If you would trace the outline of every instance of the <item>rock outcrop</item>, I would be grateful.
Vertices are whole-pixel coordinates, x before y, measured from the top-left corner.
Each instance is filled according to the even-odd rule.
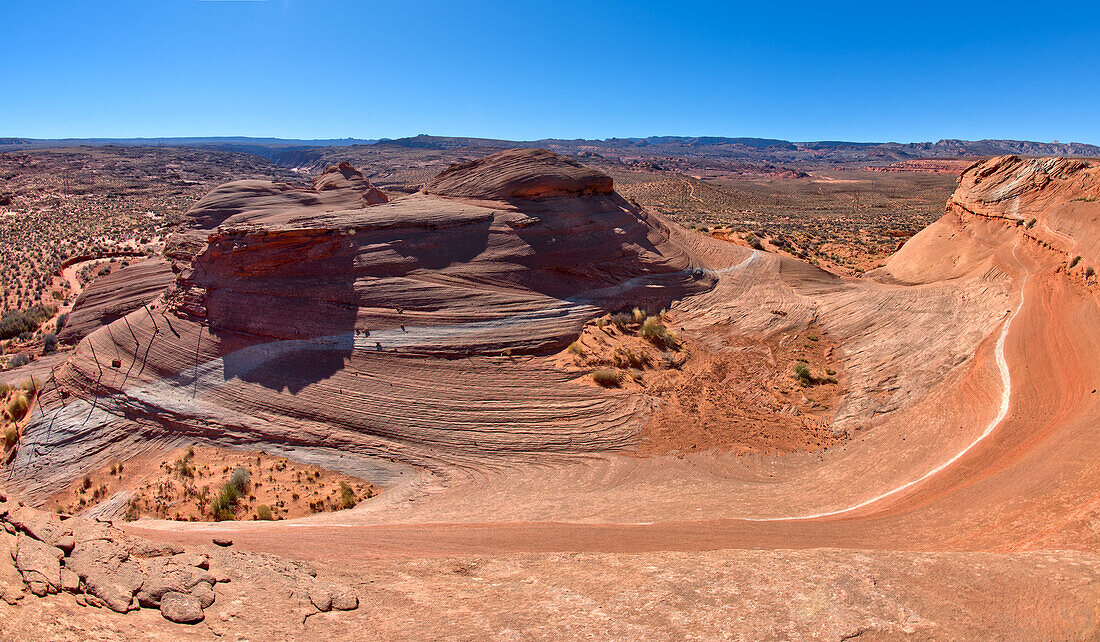
[[[0,598],[12,605],[23,599],[23,589],[38,597],[62,591],[78,594],[82,602],[95,606],[104,606],[115,612],[124,613],[141,607],[160,608],[166,618],[176,622],[202,621],[202,609],[209,607],[215,600],[214,586],[218,578],[209,572],[209,561],[205,555],[184,552],[182,547],[153,543],[129,536],[107,524],[42,512],[0,495]]]
[[[610,194],[613,190],[613,182],[610,176],[547,150],[527,150],[521,149],[501,152],[479,159],[453,165],[441,173],[424,188],[426,193],[444,196],[503,201],[577,197],[598,194]]]
[[[45,395],[41,408],[53,418],[53,428],[31,429],[22,452],[45,471],[46,458],[102,457],[125,441],[149,439],[153,433],[216,439],[224,443],[279,443],[326,458],[336,449],[365,455],[389,453],[385,458],[342,459],[336,469],[374,478],[406,473],[394,460],[435,467],[445,450],[459,457],[528,457],[537,452],[578,453],[623,446],[632,441],[643,400],[611,396],[571,382],[572,377],[541,361],[515,361],[515,355],[546,355],[566,347],[586,321],[605,312],[638,305],[655,310],[714,286],[714,274],[702,269],[684,232],[617,196],[608,176],[543,150],[511,150],[447,170],[423,192],[386,202],[359,172],[346,165],[330,168],[310,188],[243,180],[216,188],[189,211],[185,230],[169,239],[166,254],[178,276],[161,300],[85,337],[54,381],[68,397]]]

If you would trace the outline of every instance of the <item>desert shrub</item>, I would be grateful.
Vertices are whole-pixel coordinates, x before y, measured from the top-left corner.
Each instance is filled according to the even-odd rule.
[[[794,375],[801,385],[806,386],[812,385],[815,381],[808,367],[805,363],[798,363],[793,367]]]
[[[5,408],[5,414],[12,421],[18,421],[23,418],[29,406],[29,402],[25,393],[20,391],[12,395]]]
[[[754,234],[750,233],[743,237],[747,244],[748,243],[751,248],[758,250],[763,250],[763,246],[761,240]]]
[[[32,333],[37,330],[40,324],[54,315],[58,309],[54,306],[44,306],[40,304],[24,310],[14,310],[6,312],[0,318],[0,339],[8,339]]]
[[[665,347],[674,348],[678,345],[678,341],[674,333],[670,332],[664,325],[658,316],[649,316],[644,320],[639,331],[639,336],[660,347]]]
[[[651,365],[651,358],[644,352],[636,352],[628,348],[619,347],[615,349],[612,358],[612,362],[616,367],[625,368],[643,369]]]
[[[1073,258],[1069,264],[1069,268],[1073,268],[1074,267],[1079,263],[1082,258],[1082,256],[1078,255]]]
[[[64,328],[67,324],[69,313],[64,313],[59,315],[55,325],[56,325],[56,333],[60,334]]]
[[[579,356],[583,356],[584,352],[584,348],[578,341],[574,341],[569,345],[567,349],[569,353]]]
[[[211,509],[213,516],[216,521],[222,521],[233,520],[235,517],[235,511],[241,496],[240,492],[236,486],[231,481],[225,483],[220,489],[212,502]]]
[[[606,388],[619,387],[620,383],[620,377],[619,373],[613,370],[605,369],[601,369],[593,372],[592,377],[595,382],[599,385]]]
[[[25,354],[20,353],[13,356],[9,359],[7,364],[7,368],[17,368],[23,366],[27,364],[31,361],[29,357]]]
[[[53,352],[56,350],[58,342],[56,334],[51,333],[46,333],[43,337],[43,353],[48,354]]]
[[[1037,220],[1038,219],[1032,218],[1027,222],[1025,228],[1030,229],[1036,224]]]
[[[256,516],[258,520],[270,521],[274,519],[273,513],[270,507],[266,505],[258,505],[256,511]]]
[[[17,427],[14,425],[9,425],[4,432],[4,446],[5,450],[11,450],[19,440],[19,433]]]
[[[348,509],[353,508],[356,504],[356,498],[353,490],[347,482],[341,480],[340,485],[341,496],[340,503],[340,509]]]
[[[234,470],[230,478],[229,483],[235,487],[239,493],[243,495],[247,492],[249,487],[250,473],[249,469],[243,466],[240,466]]]
[[[641,324],[645,320],[647,316],[646,312],[642,309],[638,307],[634,307],[631,313],[632,322],[636,324]]]
[[[1091,266],[1090,266],[1086,268],[1085,273],[1086,278],[1090,278],[1094,276],[1096,273],[1095,269]]]
[[[611,322],[621,330],[628,328],[634,323],[632,314],[624,312],[620,312],[611,315]]]

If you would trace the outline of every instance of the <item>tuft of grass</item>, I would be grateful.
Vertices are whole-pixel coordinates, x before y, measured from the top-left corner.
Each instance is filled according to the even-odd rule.
[[[608,388],[619,387],[621,383],[620,374],[614,370],[606,369],[600,369],[592,372],[592,377],[595,382],[602,387]]]
[[[18,429],[15,425],[10,425],[5,429],[3,437],[5,450],[11,450],[17,443],[20,437]]]
[[[18,421],[22,419],[28,410],[29,402],[26,393],[22,391],[18,391],[13,394],[6,405],[4,411],[10,421]]]
[[[567,351],[571,354],[579,356],[584,356],[584,348],[578,341],[574,341],[568,346]]]
[[[259,520],[270,521],[274,520],[274,516],[272,511],[270,507],[266,505],[259,505],[256,509],[256,518]]]
[[[674,349],[679,346],[678,339],[674,333],[667,329],[658,316],[649,316],[643,322],[639,330],[639,336],[660,347],[665,347]]]
[[[230,478],[229,483],[236,488],[239,494],[243,495],[249,490],[250,470],[242,465],[234,470]]]

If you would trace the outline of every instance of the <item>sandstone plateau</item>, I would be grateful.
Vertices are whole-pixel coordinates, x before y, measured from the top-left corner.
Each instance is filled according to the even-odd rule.
[[[138,263],[87,289],[72,314],[75,349],[43,385],[3,484],[32,507],[93,469],[194,443],[274,454],[368,480],[386,490],[350,510],[274,522],[122,521],[128,492],[121,488],[84,514],[63,520],[12,505],[5,517],[12,563],[0,562],[14,606],[0,603],[9,638],[26,637],[39,617],[55,635],[168,636],[491,637],[1078,639],[1100,636],[1099,376],[1092,365],[1100,354],[1095,266],[1100,264],[1100,167],[1081,160],[996,157],[965,169],[941,219],[907,241],[882,267],[859,278],[842,277],[801,261],[684,229],[616,194],[611,177],[544,150],[509,150],[449,167],[415,193],[389,199],[348,163],[327,168],[308,187],[254,180],[225,183],[194,205],[161,258]],[[595,385],[578,351],[622,348],[634,339],[603,320],[634,308],[661,317],[677,336],[609,389]],[[708,441],[698,409],[742,404],[736,431]],[[81,561],[80,532],[106,527],[121,552]],[[148,592],[170,563],[209,588]],[[91,581],[99,563],[124,564],[133,558],[121,590]],[[813,386],[836,386],[819,398],[786,384],[798,363],[809,364]],[[66,571],[80,576],[74,591],[111,607],[92,611],[63,596]],[[155,605],[171,620],[203,620],[205,628],[183,628],[140,608]],[[642,448],[656,428],[676,447]],[[207,582],[201,564],[233,576],[229,583]],[[65,554],[58,538],[73,537],[77,547]],[[229,549],[210,546],[213,537],[233,540]]]

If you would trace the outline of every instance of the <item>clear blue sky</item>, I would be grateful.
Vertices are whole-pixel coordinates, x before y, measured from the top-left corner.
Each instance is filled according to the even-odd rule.
[[[716,2],[484,1],[168,0],[112,1],[0,0],[0,136],[91,137],[238,135],[310,138],[397,137],[423,133],[520,139],[665,135],[759,136],[797,140],[920,141],[944,138],[1006,138],[1100,143],[1100,2],[969,2]]]

